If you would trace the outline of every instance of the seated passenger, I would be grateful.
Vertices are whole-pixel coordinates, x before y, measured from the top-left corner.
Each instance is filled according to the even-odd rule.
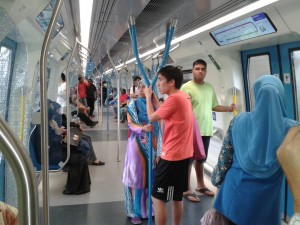
[[[122,89],[120,97],[120,123],[124,123],[126,118],[127,110],[127,101],[131,99],[130,98],[126,93],[126,89]],[[114,108],[115,114],[117,117],[117,106],[115,104]]]
[[[90,191],[90,186],[91,182],[90,178],[88,165],[87,160],[84,154],[79,150],[77,146],[71,146],[71,152],[69,160],[67,164],[68,168],[68,177],[63,194],[82,194]],[[48,134],[49,138],[49,163],[52,164],[58,165],[59,162],[65,161],[66,158],[67,146],[63,141],[62,134],[66,133],[66,129],[62,124],[63,119],[60,113],[60,108],[61,108],[59,104],[48,99],[48,112],[49,130]],[[35,138],[35,141],[40,141],[40,138]]]
[[[103,162],[97,159],[94,149],[92,144],[91,137],[83,133],[83,131],[79,125],[73,122],[71,122],[70,125],[71,129],[77,129],[80,134],[80,139],[78,145],[78,150],[83,152],[87,159],[88,164],[91,165],[105,165],[105,162]],[[67,119],[65,115],[63,115],[62,118],[63,118],[62,123],[65,128],[66,127]]]
[[[86,108],[83,104],[78,101],[77,100],[76,95],[73,95],[72,100],[72,105],[76,107],[77,107],[78,111],[75,110],[77,109],[73,109],[71,112],[72,115],[76,115],[77,112],[77,115],[83,123],[84,123],[92,128],[99,123],[97,122],[99,121],[94,121],[90,119],[88,112],[88,108]]]
[[[286,134],[291,127],[297,125],[296,121],[286,118],[284,90],[282,83],[276,76],[266,75],[258,79],[254,84],[255,107],[254,111],[242,113],[233,119],[230,125],[221,150],[218,161],[212,175],[212,183],[220,189],[216,197],[213,207],[224,216],[229,219],[232,223],[240,225],[252,225],[264,224],[281,225],[280,213],[281,188],[283,177],[283,173],[276,157],[277,148],[282,142]]]

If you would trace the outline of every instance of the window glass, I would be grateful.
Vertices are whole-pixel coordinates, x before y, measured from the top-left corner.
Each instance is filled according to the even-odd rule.
[[[8,91],[9,81],[11,72],[12,60],[12,50],[4,46],[1,46],[0,51],[0,116],[3,118],[7,117],[6,116],[7,105]]]
[[[253,92],[253,85],[256,80],[260,77],[264,75],[271,74],[271,69],[270,64],[269,55],[265,55],[253,56],[248,59],[248,75],[247,73],[249,95],[250,109],[251,110],[254,108],[255,104]]]

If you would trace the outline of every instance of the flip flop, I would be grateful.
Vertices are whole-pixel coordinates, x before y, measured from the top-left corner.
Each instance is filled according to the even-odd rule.
[[[200,202],[200,198],[195,194],[197,193],[192,192],[194,193],[184,193],[183,196],[185,198],[191,202]]]
[[[92,162],[91,165],[97,165],[98,166],[105,165],[105,162],[103,162],[99,160],[99,161]]]
[[[210,190],[206,187],[203,188],[196,188],[195,190],[205,195],[212,197],[216,194]]]
[[[142,223],[141,219],[136,217],[132,217],[131,219],[131,223],[134,224],[141,224]]]

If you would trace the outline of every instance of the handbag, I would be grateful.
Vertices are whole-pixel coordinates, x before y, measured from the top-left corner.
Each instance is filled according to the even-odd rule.
[[[193,146],[194,150],[193,157],[191,157],[195,160],[201,160],[206,158],[206,156],[204,147],[201,134],[196,120],[194,116],[193,117]]]
[[[200,221],[201,223],[201,225],[229,225],[231,224],[229,220],[215,209],[213,208],[209,210],[208,210],[204,215]]]

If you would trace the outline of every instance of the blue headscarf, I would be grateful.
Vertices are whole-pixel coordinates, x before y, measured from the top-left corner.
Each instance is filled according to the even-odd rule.
[[[266,178],[271,176],[279,170],[280,166],[277,160],[276,151],[281,144],[286,134],[290,127],[297,125],[296,121],[287,118],[285,107],[284,88],[281,82],[277,77],[270,75],[265,75],[258,79],[254,84],[255,109],[251,112],[243,113],[236,117],[233,124],[232,133],[233,148],[241,168],[247,173],[259,178]]]
[[[150,123],[149,122],[147,114],[146,103],[146,99],[144,98],[140,98],[142,97],[138,96],[137,101],[137,107],[139,112],[138,114],[138,118],[140,122]],[[146,86],[145,80],[143,79],[139,81],[138,86],[138,88],[141,84],[142,85]],[[150,83],[152,82],[149,79]]]

